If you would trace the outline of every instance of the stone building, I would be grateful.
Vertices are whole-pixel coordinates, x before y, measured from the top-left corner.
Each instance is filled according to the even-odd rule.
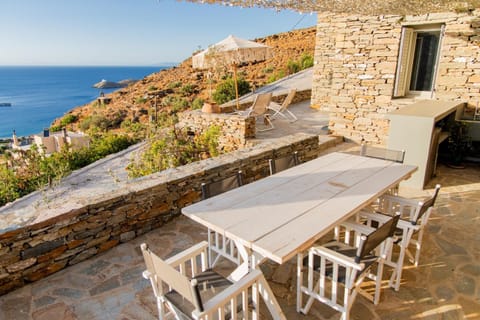
[[[42,133],[33,135],[33,142],[37,145],[39,149],[45,152],[45,154],[49,154],[60,151],[66,144],[73,150],[78,150],[84,147],[88,147],[90,142],[89,137],[82,133],[77,133],[68,131],[64,129],[62,131],[56,132],[51,133],[47,128]],[[30,145],[20,145],[20,144],[14,130],[12,141],[13,141],[12,146],[13,149],[21,149],[28,150],[30,147]]]
[[[474,108],[480,97],[480,9],[458,12],[434,13],[412,16],[395,15],[379,16],[352,15],[328,13],[318,13],[314,72],[312,90],[312,106],[330,112],[330,131],[353,141],[387,145],[389,133],[389,121],[385,114],[421,99],[430,99],[446,101],[459,101],[467,103],[467,107]]]

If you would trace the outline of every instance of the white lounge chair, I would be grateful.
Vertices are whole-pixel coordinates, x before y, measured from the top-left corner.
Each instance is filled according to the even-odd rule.
[[[257,120],[262,117],[264,124],[267,126],[263,129],[259,129],[257,126],[256,129],[258,131],[265,131],[270,130],[275,128],[270,118],[270,116],[267,112],[268,110],[267,108],[271,102],[272,94],[270,91],[269,93],[257,94],[251,107],[243,111],[238,111],[235,113],[248,117],[253,117]]]
[[[283,104],[279,104],[275,102],[271,102],[268,106],[268,109],[273,111],[274,112],[271,117],[271,119],[274,119],[280,115],[281,116],[286,119],[290,119],[292,123],[293,122],[298,120],[298,118],[289,110],[288,109],[289,105],[291,104],[296,93],[296,89],[292,89],[288,94],[282,103]]]

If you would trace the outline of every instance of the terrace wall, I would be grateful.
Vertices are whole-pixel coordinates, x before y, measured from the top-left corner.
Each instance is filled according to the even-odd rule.
[[[221,128],[221,134],[218,140],[220,146],[227,151],[230,151],[246,145],[247,139],[255,137],[255,118],[249,117],[245,117],[238,115],[230,115],[222,113],[205,113],[200,110],[193,110],[179,113],[179,121],[178,126],[192,131],[198,134],[203,132],[211,126],[217,126]]]
[[[388,138],[389,122],[385,117],[386,113],[399,108],[406,102],[401,99],[392,99],[401,37],[402,24],[409,23],[419,24],[432,23],[445,23],[445,35],[441,44],[439,66],[435,89],[435,98],[448,101],[459,100],[467,102],[472,108],[480,99],[480,10],[459,13],[439,13],[416,16],[366,16],[319,13],[318,18],[315,53],[315,61],[312,90],[312,106],[330,112],[329,128],[333,133],[358,142],[363,141],[385,145]]]
[[[108,197],[41,222],[20,227],[16,226],[6,230],[0,235],[0,296],[27,283],[38,280],[66,267],[80,262],[149,231],[160,227],[168,221],[180,215],[181,208],[200,199],[200,186],[202,182],[213,181],[233,174],[240,169],[244,172],[246,184],[268,175],[268,159],[289,154],[294,150],[298,151],[302,162],[316,157],[319,152],[339,142],[338,138],[298,134],[256,146],[158,173],[145,177],[126,182],[124,187],[110,193]]]

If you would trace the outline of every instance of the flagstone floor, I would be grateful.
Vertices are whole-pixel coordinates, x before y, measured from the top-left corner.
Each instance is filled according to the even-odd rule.
[[[417,268],[405,266],[402,283],[399,293],[387,288],[383,290],[380,304],[375,306],[361,296],[357,297],[351,312],[351,319],[480,319],[480,164],[468,164],[465,169],[453,169],[440,165],[438,169],[438,176],[430,182],[427,189],[421,192],[404,188],[400,189],[400,194],[411,197],[419,197],[430,192],[436,183],[442,184],[440,195],[426,230],[420,263]],[[37,282],[0,297],[0,319],[10,320],[35,319],[154,319],[158,316],[151,286],[140,276],[145,267],[139,247],[145,241],[159,256],[168,257],[206,238],[206,229],[185,217],[180,217],[162,227],[127,243],[120,245],[101,255],[68,268]],[[317,302],[306,317],[295,312],[295,265],[293,261],[280,266],[267,262],[262,268],[288,319],[339,319],[339,313]]]

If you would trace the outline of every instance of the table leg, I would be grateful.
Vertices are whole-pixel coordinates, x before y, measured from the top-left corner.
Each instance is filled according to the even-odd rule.
[[[263,276],[261,282],[260,280],[259,290],[260,294],[262,297],[264,301],[274,320],[286,320],[286,318],[280,306],[266,280]]]
[[[251,269],[257,269],[260,263],[267,259],[259,254],[245,247],[242,243],[235,241],[235,244],[244,262],[237,267],[229,276],[232,280],[237,281],[247,274]],[[274,320],[287,320],[280,306],[266,280],[262,275],[262,279],[260,282],[258,290],[264,301]]]

